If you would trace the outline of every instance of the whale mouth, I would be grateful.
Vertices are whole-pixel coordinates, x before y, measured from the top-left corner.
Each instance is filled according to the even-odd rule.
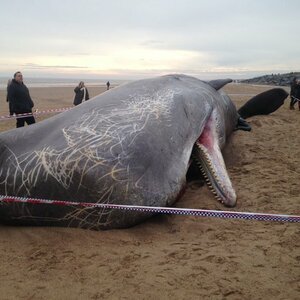
[[[200,136],[197,140],[193,148],[192,157],[195,161],[204,177],[206,181],[208,186],[217,199],[226,206],[231,207],[236,206],[236,194],[233,188],[228,174],[226,168],[219,144],[216,122],[211,117],[206,124]]]

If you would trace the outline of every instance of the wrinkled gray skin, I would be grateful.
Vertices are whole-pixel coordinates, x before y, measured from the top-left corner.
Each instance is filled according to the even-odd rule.
[[[223,148],[228,135],[234,130],[238,118],[235,106],[223,92],[217,90],[207,83],[194,78],[181,75],[169,75],[161,77],[133,82],[108,91],[68,111],[36,124],[27,127],[11,130],[0,134],[0,194],[70,201],[160,206],[169,206],[175,202],[184,186],[193,147],[211,119],[214,129],[210,131],[215,147]],[[146,213],[49,205],[13,204],[0,203],[0,222],[12,224],[67,226],[97,229],[128,227],[148,217]],[[236,203],[234,191],[230,200],[221,199],[225,205],[232,206]],[[211,84],[218,88],[226,83],[216,81]],[[213,154],[212,162],[219,159],[219,153],[216,157],[213,150],[207,150]],[[224,177],[228,176],[225,169]]]

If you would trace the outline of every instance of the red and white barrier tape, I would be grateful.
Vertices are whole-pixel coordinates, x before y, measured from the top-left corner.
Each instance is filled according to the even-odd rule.
[[[253,220],[264,221],[283,222],[300,223],[300,215],[293,215],[271,214],[258,213],[242,212],[222,211],[214,210],[192,209],[185,208],[163,207],[142,206],[130,205],[107,204],[101,203],[79,202],[66,201],[56,200],[51,200],[31,198],[19,197],[0,195],[0,203],[19,203],[40,204],[44,204],[66,206],[74,206],[95,208],[118,209],[120,210],[135,211],[166,214],[185,215],[207,217],[238,219]]]
[[[65,108],[60,108],[44,110],[40,111],[36,111],[31,113],[18,114],[10,115],[4,115],[0,116],[0,121],[5,120],[13,119],[14,118],[19,119],[17,118],[22,118],[34,115],[44,114],[53,113],[63,112],[68,110],[72,108],[73,107],[69,107]]]

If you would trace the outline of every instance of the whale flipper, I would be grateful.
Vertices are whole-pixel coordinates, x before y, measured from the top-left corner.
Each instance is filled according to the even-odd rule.
[[[274,88],[267,91],[261,93],[255,96],[246,102],[238,111],[239,115],[245,119],[257,115],[267,115],[277,110],[280,106],[284,104],[284,100],[287,98],[288,94],[284,89],[280,88]]]

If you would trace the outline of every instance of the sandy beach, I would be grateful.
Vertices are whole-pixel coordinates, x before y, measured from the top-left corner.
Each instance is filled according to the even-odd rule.
[[[18,227],[0,226],[0,253],[1,257],[0,280],[0,299],[169,299],[300,299],[300,223],[281,223],[179,216],[158,215],[132,228],[99,232],[79,229],[38,227]],[[225,162],[239,201],[234,211],[300,215],[300,136],[299,132],[300,110],[290,111],[288,98],[279,110],[268,116],[256,116],[249,119],[252,128],[251,132],[234,132],[224,150]],[[38,110],[72,106],[74,94],[73,87],[30,88],[30,93]],[[223,206],[215,200],[208,188],[194,181],[188,187],[183,197],[176,203],[177,207],[224,210]],[[249,97],[272,87],[231,84],[224,88],[239,108]],[[6,91],[0,90],[0,115],[6,115],[9,109],[5,100]],[[15,128],[15,120],[0,121],[0,131]],[[91,97],[105,91],[105,87],[88,87]],[[37,121],[50,116],[51,114],[38,116]]]

